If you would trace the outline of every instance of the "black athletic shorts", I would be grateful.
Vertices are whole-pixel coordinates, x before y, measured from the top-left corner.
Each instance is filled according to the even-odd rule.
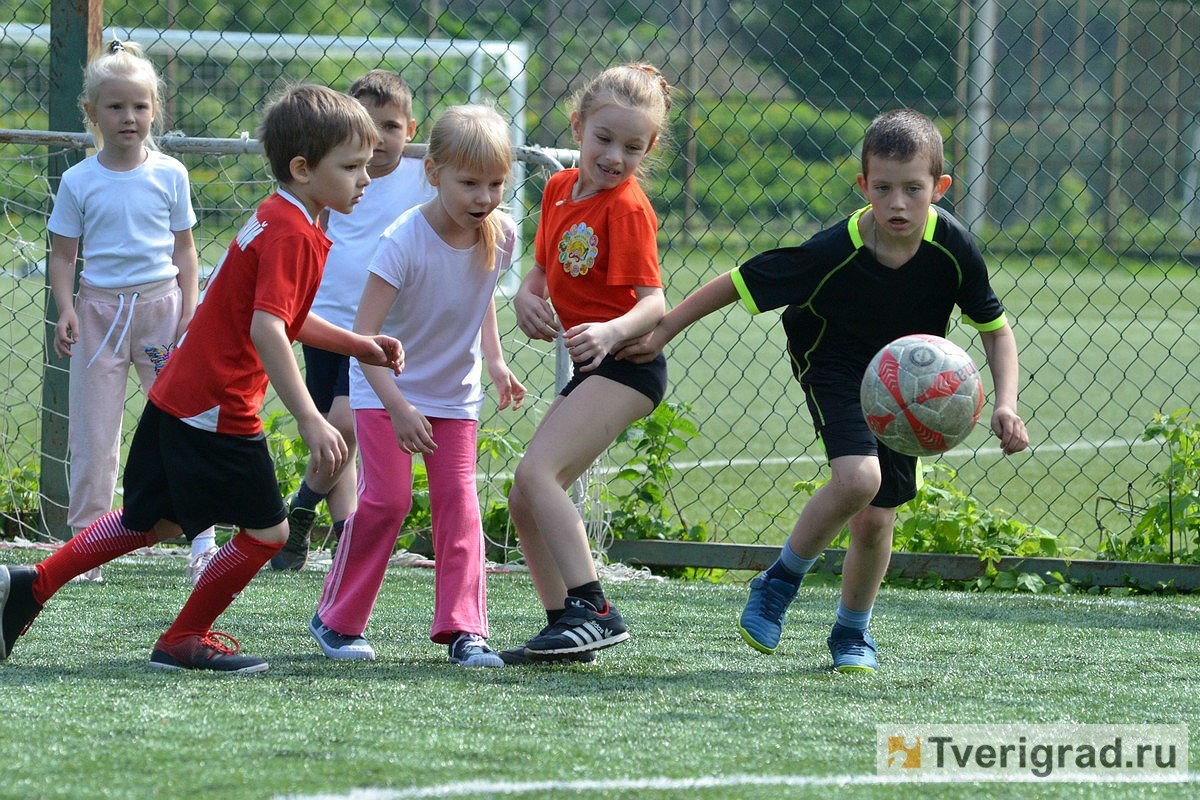
[[[845,456],[875,456],[879,459],[881,471],[881,487],[869,505],[883,508],[896,508],[916,496],[918,458],[893,451],[876,438],[867,425],[862,412],[859,385],[847,381],[819,385],[803,384],[805,396],[817,433],[821,438],[829,459]]]
[[[124,473],[123,526],[136,531],[149,531],[161,518],[179,524],[188,540],[215,524],[228,524],[247,529],[268,529],[282,522],[287,517],[265,436],[242,436],[206,431],[190,426],[148,402],[135,432]]]
[[[601,376],[636,390],[649,398],[655,407],[663,400],[667,387],[667,363],[664,355],[660,353],[654,360],[641,364],[626,360],[619,360],[610,354],[603,359],[596,369],[582,373],[578,364],[574,365],[573,376],[559,393],[562,397],[568,395],[584,380],[591,376]]]
[[[324,415],[330,411],[334,399],[339,396],[349,396],[349,371],[350,357],[305,345],[301,345],[305,366],[305,380],[306,386],[318,410]]]

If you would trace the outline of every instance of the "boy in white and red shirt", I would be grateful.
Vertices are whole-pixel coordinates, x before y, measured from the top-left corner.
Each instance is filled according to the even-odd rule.
[[[210,626],[288,538],[286,513],[259,417],[269,382],[292,414],[321,471],[337,471],[348,457],[345,441],[312,404],[290,346],[295,339],[399,372],[403,357],[399,342],[392,337],[356,335],[309,314],[330,245],[316,220],[323,207],[349,213],[370,181],[366,171],[376,137],[374,122],[353,98],[319,86],[296,86],[285,91],[267,110],[259,137],[280,187],[241,229],[209,283],[187,332],[155,383],[133,440],[124,475],[125,508],[103,516],[36,567],[0,567],[0,660],[7,657],[16,641],[53,594],[72,577],[139,548],[182,535],[190,538],[213,524],[228,523],[241,530],[215,554],[173,624],[159,638],[149,660],[152,668],[254,673],[268,669],[265,659],[238,655],[238,641]]]

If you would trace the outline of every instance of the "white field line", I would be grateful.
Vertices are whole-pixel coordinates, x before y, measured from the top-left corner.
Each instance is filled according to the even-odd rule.
[[[1097,452],[1114,449],[1129,449],[1153,446],[1161,447],[1162,443],[1156,440],[1110,438],[1102,440],[1081,440],[1066,444],[1053,442],[1039,443],[1015,458],[1035,457],[1041,453]],[[672,462],[671,467],[676,470],[707,469],[726,467],[782,466],[826,463],[827,459],[822,455],[811,456],[751,458],[747,457],[709,459]],[[986,446],[973,449],[961,447],[941,455],[940,459],[963,460],[978,456],[993,457],[1002,456],[999,446]],[[512,472],[499,472],[486,475],[481,472],[476,480],[483,482],[512,478]],[[610,466],[599,466],[592,469],[593,474],[603,475],[616,474],[622,467]]]
[[[468,796],[483,797],[537,793],[564,793],[581,794],[612,791],[672,791],[767,786],[799,788],[887,785],[912,785],[922,783],[979,783],[955,779],[915,781],[911,779],[884,775],[863,774],[814,776],[794,775],[763,776],[758,775],[703,776],[691,778],[656,777],[637,779],[509,782],[480,780],[405,789],[379,789],[359,788],[339,793],[282,796],[279,800],[419,800]],[[1185,781],[1170,782],[1194,784],[1200,783],[1200,773],[1189,772]],[[1116,781],[1090,780],[1078,782],[1099,783],[1116,783]]]
[[[1027,452],[1013,457],[1035,457],[1041,453],[1098,452],[1106,450],[1154,446],[1161,448],[1162,442],[1155,440],[1145,441],[1138,439],[1109,438],[1102,440],[1080,440],[1066,444],[1054,442],[1039,443],[1030,447]],[[671,463],[673,468],[679,470],[728,466],[782,465],[797,464],[824,464],[827,459],[823,454],[816,456],[803,455],[791,458],[784,457],[716,459],[707,459],[696,461],[683,461]],[[1003,454],[998,446],[985,446],[973,449],[959,447],[938,457],[943,459],[964,460],[978,456],[995,457]]]

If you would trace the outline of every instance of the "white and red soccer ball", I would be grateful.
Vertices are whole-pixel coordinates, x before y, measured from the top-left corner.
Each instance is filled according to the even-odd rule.
[[[978,421],[985,400],[979,370],[965,351],[945,338],[926,334],[915,334],[896,339],[882,348],[872,360],[863,377],[860,396],[864,417],[873,434],[892,450],[912,456],[935,455],[954,447],[965,439]]]

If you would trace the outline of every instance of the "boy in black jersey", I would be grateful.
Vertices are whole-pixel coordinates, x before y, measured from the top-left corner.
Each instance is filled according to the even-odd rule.
[[[738,628],[749,646],[768,654],[778,646],[786,611],[808,569],[844,526],[850,529],[850,544],[844,561],[841,600],[828,642],[836,671],[873,673],[877,667],[876,645],[866,628],[890,555],[896,508],[916,496],[916,459],[891,451],[871,434],[863,418],[859,397],[860,381],[873,354],[893,339],[916,332],[945,336],[954,305],[960,306],[965,321],[979,331],[996,392],[990,426],[1006,455],[1028,447],[1027,429],[1016,411],[1018,379],[1017,348],[1002,305],[992,290],[981,254],[967,230],[947,212],[932,205],[943,197],[952,180],[943,171],[943,141],[931,119],[908,109],[883,113],[866,131],[858,184],[870,205],[798,246],[771,250],[708,282],[671,310],[651,333],[626,345],[617,355],[637,362],[649,359],[692,322],[740,299],[752,314],[787,306],[781,317],[794,370],[828,457],[832,475],[805,506],[776,563],[751,581],[749,597]]]

